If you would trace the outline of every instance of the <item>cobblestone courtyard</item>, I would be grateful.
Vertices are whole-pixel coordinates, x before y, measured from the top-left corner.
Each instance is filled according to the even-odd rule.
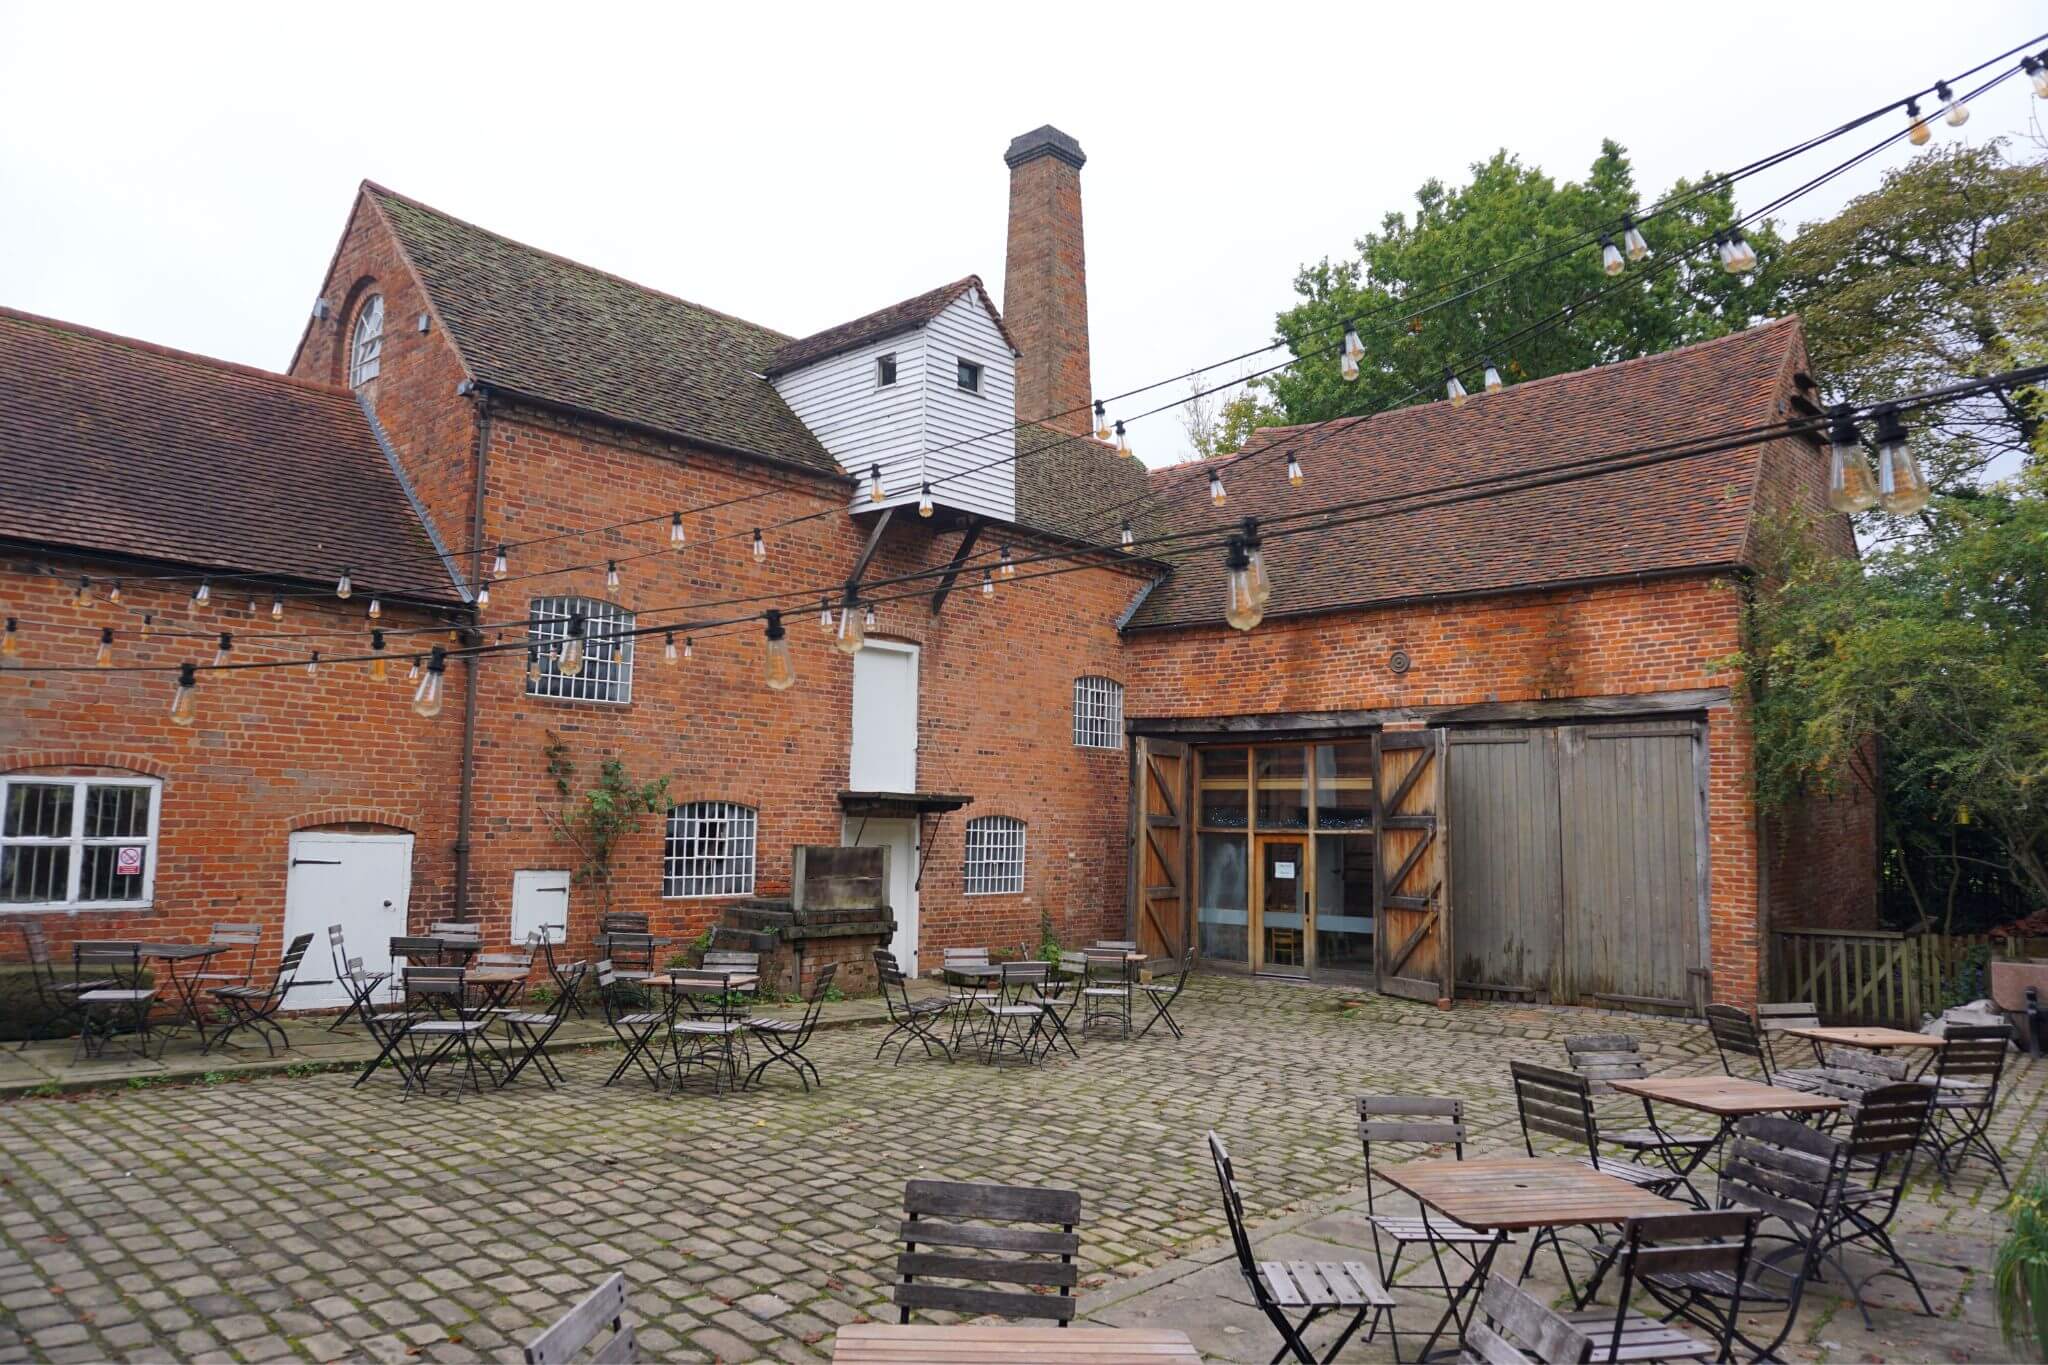
[[[870,1058],[880,1034],[866,1027],[821,1034],[813,1046],[827,1089],[804,1096],[785,1075],[742,1096],[655,1095],[642,1085],[599,1088],[618,1053],[600,1049],[563,1056],[567,1087],[400,1102],[396,1079],[382,1075],[353,1091],[345,1073],[121,1090],[0,1104],[0,1359],[500,1359],[614,1268],[625,1270],[644,1345],[655,1358],[816,1359],[829,1353],[832,1330],[884,1303],[903,1180],[914,1175],[1079,1187],[1085,1200],[1083,1312],[1121,1322],[1165,1311],[1177,1277],[1214,1269],[1222,1214],[1201,1137],[1212,1126],[1229,1139],[1254,1223],[1342,1239],[1361,1171],[1350,1102],[1363,1091],[1462,1094],[1472,1103],[1481,1154],[1519,1146],[1506,1079],[1510,1058],[1561,1063],[1561,1037],[1618,1022],[1582,1012],[1484,1007],[1439,1011],[1329,990],[1200,977],[1182,999],[1187,1041],[1084,1042],[1081,1055],[1028,1071]],[[1805,1358],[1988,1359],[1990,1250],[2003,1223],[1998,1186],[1974,1165],[1949,1194],[1923,1183],[1902,1216],[1907,1254],[1922,1266],[1940,1321],[1880,1307],[1874,1334],[1820,1294],[1793,1339]],[[1996,1129],[2013,1169],[2048,1158],[2044,1067],[2015,1061]],[[1715,1066],[1703,1028],[1629,1018],[1655,1064],[1693,1073]],[[1255,1311],[1208,1297],[1242,1332],[1243,1354],[1264,1360],[1274,1342]],[[1388,1359],[1384,1342],[1352,1347],[1345,1358]]]

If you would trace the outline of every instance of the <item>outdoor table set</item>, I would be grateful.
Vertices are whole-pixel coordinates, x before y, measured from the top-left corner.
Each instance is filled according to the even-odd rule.
[[[986,948],[946,949],[940,975],[950,992],[942,1002],[918,1002],[925,1018],[912,1008],[906,992],[900,1009],[889,985],[905,981],[892,954],[880,950],[874,955],[896,1027],[882,1047],[905,1032],[931,1047],[938,1015],[950,1016],[950,1038],[942,1045],[948,1057],[970,1050],[988,1064],[1040,1062],[1062,1046],[1076,1058],[1075,1034],[1140,1039],[1162,1020],[1176,1039],[1184,1036],[1171,1011],[1193,963],[1185,961],[1148,975],[1148,956],[1129,942],[1100,942],[1085,951],[1060,953],[1058,960],[992,961]],[[1153,1017],[1134,1030],[1133,1003],[1142,998],[1152,1005]],[[1077,1009],[1082,1017],[1077,1028],[1068,1027]]]
[[[388,1061],[399,1071],[405,1096],[429,1092],[435,1070],[460,1063],[462,1084],[474,1091],[511,1084],[531,1065],[551,1090],[564,1077],[545,1053],[545,1047],[565,1019],[571,999],[587,973],[586,963],[574,963],[563,974],[564,988],[545,1010],[523,1009],[510,1002],[527,983],[527,972],[516,967],[482,967],[472,970],[460,965],[414,965],[409,960],[397,975],[399,999],[382,1011],[364,1003],[360,1014],[380,1050],[353,1082],[358,1087]]]
[[[598,993],[608,1024],[624,1046],[624,1054],[604,1083],[609,1086],[635,1070],[655,1088],[680,1090],[695,1073],[705,1074],[715,1095],[756,1084],[772,1066],[781,1065],[793,1071],[807,1093],[813,1082],[823,1083],[814,1063],[805,1054],[835,980],[837,964],[829,964],[810,975],[803,1014],[795,1019],[748,1014],[761,983],[757,956],[748,953],[710,952],[699,969],[676,968],[638,978],[619,972],[608,959],[597,966]]]

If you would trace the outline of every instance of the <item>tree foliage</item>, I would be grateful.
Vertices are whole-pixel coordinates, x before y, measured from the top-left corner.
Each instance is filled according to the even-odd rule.
[[[1277,318],[1278,335],[1300,356],[1331,345],[1347,319],[1361,319],[1366,353],[1359,381],[1343,381],[1335,355],[1312,357],[1261,382],[1275,401],[1266,421],[1304,422],[1382,410],[1441,393],[1443,367],[1487,354],[1510,383],[1644,355],[1732,331],[1776,310],[1769,266],[1781,245],[1768,223],[1746,231],[1761,263],[1750,276],[1729,276],[1708,251],[1686,249],[1736,220],[1731,191],[1720,185],[1694,196],[1695,182],[1681,180],[1669,193],[1687,201],[1640,224],[1654,255],[1627,272],[1637,279],[1558,325],[1513,342],[1513,335],[1613,282],[1602,273],[1599,248],[1590,244],[1538,265],[1542,257],[1643,207],[1624,148],[1607,140],[1583,181],[1561,183],[1503,150],[1472,167],[1470,183],[1453,189],[1432,178],[1417,191],[1414,217],[1395,212],[1357,241],[1357,257],[1305,266],[1294,280],[1301,301]],[[1471,296],[1425,314],[1417,310],[1479,284]]]
[[[614,854],[619,844],[642,826],[644,817],[664,810],[668,807],[668,777],[638,783],[628,777],[622,760],[613,755],[601,761],[598,785],[577,792],[575,780],[576,768],[562,739],[550,730],[543,750],[554,791],[555,807],[542,809],[559,836],[578,850],[581,861],[575,873],[576,880],[595,884],[599,888],[603,913],[611,910]]]

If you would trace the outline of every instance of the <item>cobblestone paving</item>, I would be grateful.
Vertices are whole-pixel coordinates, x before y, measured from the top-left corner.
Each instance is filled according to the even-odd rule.
[[[1182,997],[1188,1040],[1086,1041],[1081,1055],[1031,1070],[872,1060],[875,1030],[822,1033],[812,1046],[828,1088],[805,1096],[785,1076],[742,1096],[656,1095],[643,1085],[599,1087],[618,1055],[601,1049],[562,1057],[567,1087],[400,1101],[396,1079],[380,1076],[356,1090],[339,1074],[107,1092],[0,1104],[0,1359],[500,1359],[614,1268],[625,1270],[643,1343],[656,1358],[819,1359],[834,1329],[883,1303],[902,1182],[913,1175],[1076,1186],[1084,1193],[1087,1293],[1213,1244],[1223,1225],[1201,1134],[1214,1126],[1230,1141],[1256,1222],[1344,1194],[1361,1176],[1349,1097],[1373,1089],[1463,1095],[1473,1103],[1482,1152],[1518,1144],[1505,1075],[1509,1058],[1558,1062],[1561,1037],[1613,1022],[1585,1012],[1474,1006],[1449,1013],[1373,998],[1346,1007],[1344,992],[1203,976]],[[1999,1197],[1974,1170],[1951,1194],[1915,1199],[1906,1221],[1964,1243],[1984,1266]],[[2044,1071],[2023,1069],[1997,1125],[2010,1156],[2043,1160]],[[1702,1029],[1630,1017],[1655,1063],[1693,1072],[1714,1064]]]

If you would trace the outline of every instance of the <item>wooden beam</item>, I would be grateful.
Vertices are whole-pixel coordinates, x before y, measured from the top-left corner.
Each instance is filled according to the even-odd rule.
[[[939,615],[946,599],[955,585],[959,572],[969,557],[980,535],[983,524],[979,519],[969,525],[946,572],[932,596],[930,611],[933,616]]]
[[[895,508],[889,507],[884,509],[876,518],[867,541],[846,581],[847,592],[856,591],[879,545],[880,540],[891,521]]]
[[[1187,718],[1133,719],[1126,726],[1131,734],[1192,739],[1271,734],[1308,738],[1340,737],[1344,732],[1403,722],[1454,724],[1585,719],[1638,715],[1642,716],[1724,709],[1732,703],[1728,686],[1634,694],[1482,702],[1465,704]]]

